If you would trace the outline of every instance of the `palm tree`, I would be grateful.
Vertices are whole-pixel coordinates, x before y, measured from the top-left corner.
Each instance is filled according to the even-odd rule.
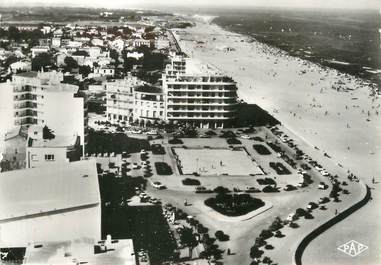
[[[191,228],[185,227],[180,231],[180,239],[183,245],[189,248],[189,257],[192,258],[193,249],[198,245],[198,242],[195,237]]]
[[[266,263],[270,265],[273,261],[270,259],[272,258],[270,258],[266,256],[266,257],[263,258],[263,263]]]

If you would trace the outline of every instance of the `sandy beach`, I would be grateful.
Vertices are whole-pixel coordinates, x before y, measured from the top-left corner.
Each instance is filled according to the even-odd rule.
[[[350,170],[372,187],[373,199],[371,203],[342,222],[340,226],[335,226],[325,238],[315,240],[311,252],[306,251],[307,261],[310,255],[319,255],[320,248],[315,246],[325,243],[324,251],[331,252],[330,257],[335,257],[335,264],[361,262],[361,264],[381,264],[379,253],[381,238],[381,225],[378,221],[381,215],[376,205],[381,199],[377,184],[372,184],[372,178],[381,182],[381,107],[381,99],[375,94],[371,84],[367,82],[329,68],[325,68],[313,63],[289,56],[283,51],[255,41],[239,34],[229,32],[217,26],[198,19],[195,27],[182,30],[176,30],[175,34],[183,51],[190,56],[214,65],[237,82],[239,98],[249,103],[255,103],[272,114],[287,128],[312,146],[316,146],[331,156],[333,161],[342,165],[346,170]],[[337,244],[352,238],[369,246],[369,251],[363,254],[362,259],[350,260],[336,250]],[[356,232],[350,227],[357,226]],[[343,225],[347,229],[341,229]]]

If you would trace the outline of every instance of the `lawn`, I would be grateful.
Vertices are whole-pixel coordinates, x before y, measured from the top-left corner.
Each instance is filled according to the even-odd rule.
[[[255,144],[254,146],[253,144],[253,149],[254,147],[255,151],[261,155],[270,155],[271,153],[268,148],[261,144]]]
[[[233,195],[225,193],[219,193],[216,197],[205,200],[205,204],[220,213],[227,216],[239,216],[244,215],[261,207],[265,204],[261,199],[251,197],[249,194],[235,194]]]
[[[287,175],[292,173],[281,163],[279,162],[271,162],[269,163],[270,167],[274,169],[278,175]]]

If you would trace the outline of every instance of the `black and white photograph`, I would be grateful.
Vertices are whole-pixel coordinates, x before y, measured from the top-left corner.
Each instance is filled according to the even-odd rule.
[[[0,265],[348,265],[381,265],[381,0],[117,0],[0,0]]]

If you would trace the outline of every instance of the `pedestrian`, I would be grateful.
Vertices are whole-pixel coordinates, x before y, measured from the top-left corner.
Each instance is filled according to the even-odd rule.
[[[227,255],[231,255],[231,252],[229,247],[227,250]]]
[[[335,210],[335,215],[339,214],[338,213],[338,210],[336,208]]]

